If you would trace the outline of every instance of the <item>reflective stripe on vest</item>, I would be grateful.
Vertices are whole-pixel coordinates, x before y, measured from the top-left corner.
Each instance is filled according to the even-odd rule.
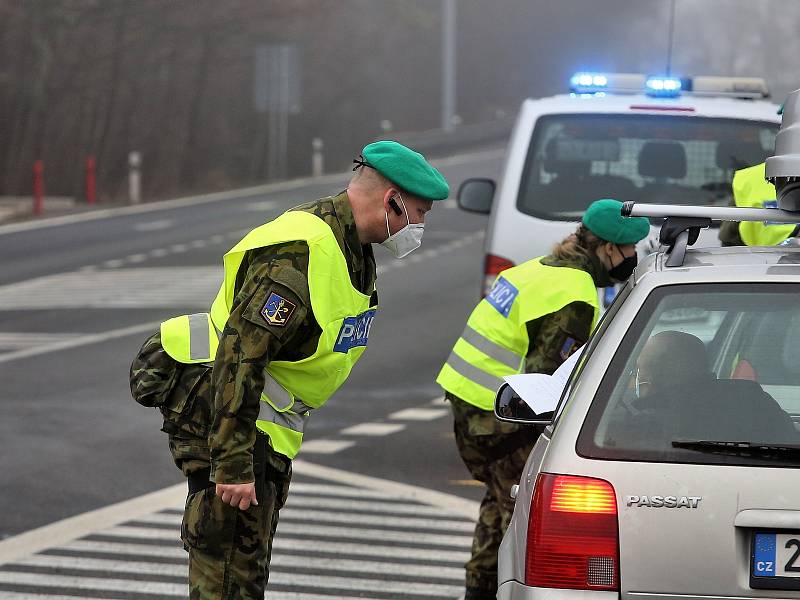
[[[524,355],[519,355],[505,348],[479,333],[467,324],[461,338],[488,356],[516,370],[520,368],[521,362],[524,358]]]
[[[732,185],[734,200],[737,207],[758,208],[777,208],[776,191],[774,185],[765,180],[765,162],[754,166],[735,171]],[[739,225],[739,234],[745,244],[749,246],[773,246],[781,243],[793,235],[796,229],[796,225],[764,222],[743,221]]]
[[[496,391],[503,382],[503,377],[523,372],[529,345],[527,323],[557,311],[573,302],[584,302],[594,308],[592,329],[599,314],[597,291],[589,273],[573,268],[542,265],[539,258],[505,271],[499,276],[489,295],[475,307],[462,335],[458,340],[436,380],[446,391],[483,410],[491,410]]]
[[[188,364],[213,362],[218,344],[216,332],[208,313],[196,313],[172,318],[162,323],[160,328],[162,348],[176,361]]]
[[[453,352],[451,352],[446,364],[461,376],[474,382],[486,388],[496,390],[503,384],[504,380],[500,377],[495,376],[474,366]]]

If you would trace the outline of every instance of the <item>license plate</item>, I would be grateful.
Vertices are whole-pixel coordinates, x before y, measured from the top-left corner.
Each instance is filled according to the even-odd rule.
[[[781,589],[800,589],[800,532],[779,533],[775,532],[757,532],[753,535],[751,570],[751,587]]]

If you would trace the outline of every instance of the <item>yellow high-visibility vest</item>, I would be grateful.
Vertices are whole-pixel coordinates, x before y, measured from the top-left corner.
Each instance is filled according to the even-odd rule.
[[[737,207],[758,208],[777,208],[776,191],[774,185],[765,180],[765,162],[757,165],[736,171],[732,182],[734,200]],[[793,235],[797,225],[746,221],[739,223],[739,234],[745,244],[749,246],[773,246],[781,243]]]
[[[216,354],[219,336],[230,314],[234,297],[237,272],[247,251],[292,241],[304,241],[309,247],[308,281],[313,314],[322,331],[316,351],[312,356],[298,361],[271,361],[266,368],[257,428],[269,436],[274,450],[293,459],[299,450],[310,411],[323,405],[342,384],[365,349],[377,306],[370,306],[371,295],[362,293],[352,285],[346,260],[330,227],[321,219],[309,212],[289,211],[271,222],[254,229],[223,257],[224,279],[209,313],[185,315],[161,323],[162,346],[176,361],[187,363],[212,362]],[[277,297],[272,315],[279,315],[281,298]]]
[[[504,271],[497,279],[489,294],[476,306],[468,320],[466,327],[436,379],[437,383],[448,392],[483,410],[492,410],[496,392],[506,376],[522,373],[529,344],[527,323],[557,311],[573,302],[585,302],[594,308],[593,329],[599,314],[598,293],[590,273],[574,268],[542,265],[540,257]]]

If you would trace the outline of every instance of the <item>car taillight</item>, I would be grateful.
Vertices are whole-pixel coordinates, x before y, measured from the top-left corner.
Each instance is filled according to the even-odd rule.
[[[483,296],[486,296],[489,292],[498,274],[505,270],[514,266],[513,262],[505,258],[491,254],[487,254],[485,257],[484,270],[484,277]]]
[[[611,484],[603,480],[585,477],[542,473],[537,478],[528,528],[525,578],[527,585],[538,587],[615,591],[619,589],[619,561],[617,508],[615,492]]]

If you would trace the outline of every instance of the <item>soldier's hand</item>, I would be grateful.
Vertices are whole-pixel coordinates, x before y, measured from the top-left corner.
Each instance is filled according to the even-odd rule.
[[[232,506],[237,507],[242,510],[247,510],[251,504],[257,506],[257,501],[254,482],[240,484],[216,484],[216,495],[220,497],[223,502]]]

